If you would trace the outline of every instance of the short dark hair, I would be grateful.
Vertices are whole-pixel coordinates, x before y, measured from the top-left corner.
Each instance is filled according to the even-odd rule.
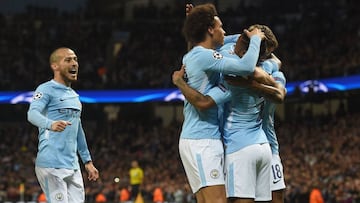
[[[206,3],[206,4],[199,5],[194,7],[190,12],[186,18],[184,24],[182,31],[187,42],[193,44],[195,44],[204,41],[209,27],[214,27],[215,23],[214,17],[218,15],[216,9],[214,5],[210,3]]]

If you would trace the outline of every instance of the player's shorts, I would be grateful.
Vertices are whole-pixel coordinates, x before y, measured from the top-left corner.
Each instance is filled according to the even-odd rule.
[[[274,191],[284,189],[286,188],[285,183],[283,169],[283,167],[280,156],[277,154],[273,154],[272,157],[271,172],[270,177],[271,175],[271,191]]]
[[[180,139],[179,144],[179,151],[182,162],[190,185],[193,193],[195,193],[200,189],[207,186],[221,185],[225,185],[224,170],[223,163],[224,165],[224,150],[223,145],[221,140],[213,139]]]
[[[47,202],[66,203],[84,203],[85,199],[85,194],[82,176],[80,170],[59,169],[51,168],[47,168],[35,167],[35,172],[38,180],[42,189],[46,196]]]
[[[228,198],[252,198],[256,201],[271,201],[270,180],[270,175],[271,159],[272,155],[270,147],[268,143],[263,144],[253,144],[233,153],[225,155],[226,183],[226,194]]]

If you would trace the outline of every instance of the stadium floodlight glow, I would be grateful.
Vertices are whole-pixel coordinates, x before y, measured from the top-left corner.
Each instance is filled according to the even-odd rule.
[[[183,101],[184,97],[177,88],[172,88],[168,89],[153,89],[131,90],[76,90],[80,97],[81,102],[86,103],[128,103],[151,102],[168,102]],[[360,75],[353,75],[355,76],[331,78],[318,80],[311,80],[292,82],[287,83],[286,87],[287,91],[287,96],[293,95],[297,89],[306,94],[311,90],[315,93],[322,93],[360,89]],[[0,103],[7,104],[29,103],[32,99],[33,91],[5,91],[0,93]]]

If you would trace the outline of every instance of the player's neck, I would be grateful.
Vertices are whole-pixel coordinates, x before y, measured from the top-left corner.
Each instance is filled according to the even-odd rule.
[[[211,41],[211,40],[206,40],[202,42],[201,42],[196,45],[201,46],[208,49],[215,49],[215,45],[214,47]]]
[[[67,82],[61,78],[58,77],[54,77],[53,80],[61,84],[62,84],[67,87],[71,87],[71,82]]]

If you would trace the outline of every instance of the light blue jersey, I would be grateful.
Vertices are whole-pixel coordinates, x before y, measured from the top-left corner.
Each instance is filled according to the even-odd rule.
[[[228,84],[226,86],[231,93],[231,101],[225,105],[224,143],[225,145],[225,153],[228,154],[235,152],[247,146],[255,144],[268,143],[265,133],[262,129],[262,113],[265,101],[263,97],[249,88],[237,86],[233,86]],[[228,43],[222,47],[221,52],[224,56],[233,57],[237,57],[234,51],[235,43]],[[276,69],[277,63],[262,63],[261,66],[271,66],[265,68],[272,69]]]
[[[228,35],[224,37],[224,45],[228,43],[236,43],[238,39],[241,35],[242,34],[235,34],[233,35]]]
[[[258,58],[261,39],[257,35],[251,38],[248,51],[243,58],[235,57],[225,57],[217,51],[211,49],[207,49],[201,46],[196,46],[185,55],[183,59],[189,86],[198,91],[204,95],[208,95],[210,89],[219,85],[220,74],[249,75],[253,73]],[[206,110],[201,111],[197,109],[186,100],[184,102],[184,122],[180,138],[195,139],[220,139],[221,137],[219,128],[218,109],[217,105]],[[221,91],[225,90],[220,88],[218,92],[219,94],[210,95],[217,104],[222,103],[223,96],[215,96],[218,95],[222,95]]]
[[[77,152],[79,154],[83,162],[91,161],[91,157],[87,145],[85,136],[80,119],[82,107],[79,99],[79,95],[71,88],[52,80],[39,85],[36,89],[28,111],[28,120],[33,124],[39,128],[39,140],[38,151],[35,165],[39,167],[52,168],[80,169]],[[64,131],[60,132],[51,131],[51,123],[58,120],[68,121],[72,124],[66,127]]]
[[[266,135],[271,147],[272,154],[279,154],[279,146],[274,126],[274,115],[276,108],[276,104],[268,100],[265,100],[265,103],[263,113],[263,125],[262,127]],[[274,78],[276,82],[280,83],[283,87],[285,87],[286,81],[285,77],[282,72],[278,71],[272,73],[272,77]]]

